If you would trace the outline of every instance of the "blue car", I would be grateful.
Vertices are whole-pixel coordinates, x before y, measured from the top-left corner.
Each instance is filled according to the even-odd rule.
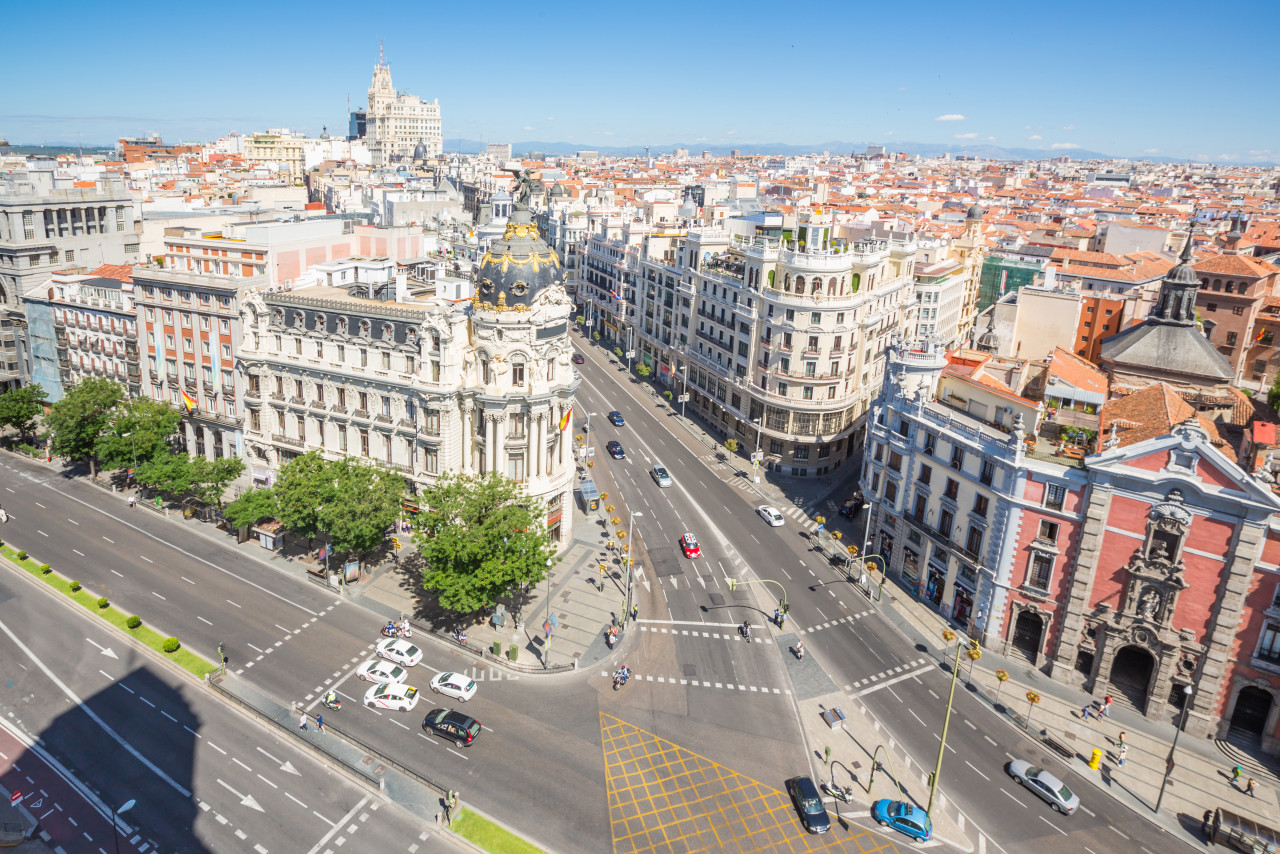
[[[882,826],[891,827],[920,842],[929,841],[932,831],[931,820],[924,809],[904,802],[890,799],[880,799],[872,805],[872,817]]]
[[[619,411],[612,411],[608,413],[607,419],[615,426],[624,426],[625,422],[623,417]]]

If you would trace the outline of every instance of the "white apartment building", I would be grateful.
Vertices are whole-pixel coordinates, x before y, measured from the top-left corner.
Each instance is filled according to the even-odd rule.
[[[419,143],[423,145],[422,156],[430,158],[443,153],[443,133],[438,100],[424,101],[418,96],[397,92],[392,84],[390,67],[379,57],[368,93],[368,105],[366,113],[366,138],[374,167],[386,166],[397,160],[407,160],[414,156]]]

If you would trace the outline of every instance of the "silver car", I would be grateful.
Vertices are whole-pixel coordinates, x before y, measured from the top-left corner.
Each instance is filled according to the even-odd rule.
[[[1080,804],[1079,797],[1054,775],[1043,769],[1033,766],[1025,760],[1012,760],[1007,767],[1008,771],[1013,780],[1029,789],[1060,813],[1071,815],[1077,810]]]
[[[652,469],[651,473],[654,480],[661,489],[672,486],[672,479],[666,468],[660,464],[655,464]]]

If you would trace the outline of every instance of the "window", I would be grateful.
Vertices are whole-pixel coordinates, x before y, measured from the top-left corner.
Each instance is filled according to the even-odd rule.
[[[184,337],[184,350],[187,352],[194,352],[193,339],[189,337]]]
[[[381,368],[384,370],[390,370],[391,364],[390,352],[385,351],[381,353]]]
[[[300,400],[303,399],[304,389],[304,385],[302,379],[295,379],[295,390],[294,397]]]
[[[1048,543],[1056,543],[1059,531],[1059,523],[1045,520],[1040,520],[1038,533],[1036,539]]]
[[[261,431],[261,420],[259,411],[254,409],[249,409],[249,421],[251,430],[259,432]]]
[[[939,516],[938,533],[946,538],[950,538],[954,522],[954,517],[952,512],[946,509],[942,509]]]
[[[405,371],[412,374],[415,370],[415,357],[412,355],[405,355]]]
[[[770,454],[781,454],[783,451],[783,441],[771,439],[770,444]]]
[[[525,479],[525,459],[523,454],[513,454],[508,459],[508,478],[516,482],[523,482]]]
[[[439,452],[437,447],[427,447],[424,451],[424,461],[426,473],[435,474],[439,472]]]
[[[891,506],[895,504],[898,491],[898,486],[895,480],[889,479],[885,482],[884,501]]]
[[[337,347],[337,359],[338,363],[344,362],[345,358],[345,346],[340,343]]]
[[[417,424],[416,411],[416,404],[411,400],[406,400],[406,420],[411,424]]]
[[[368,363],[368,353],[367,349],[361,348],[359,352],[359,367],[367,367]]]
[[[347,434],[347,427],[339,425],[338,432],[339,450],[345,453],[348,449]]]
[[[809,446],[805,445],[797,445],[793,452],[793,459],[797,461],[808,461],[809,457]]]
[[[1049,509],[1058,510],[1062,510],[1066,492],[1065,485],[1049,483],[1046,487],[1044,506]]]
[[[936,449],[936,435],[931,432],[926,431],[923,450],[924,455],[933,456]]]
[[[985,519],[988,515],[989,507],[989,499],[984,495],[976,495],[972,513]]]
[[[922,492],[916,492],[914,500],[914,505],[912,513],[913,517],[918,521],[923,521],[926,510],[927,498]]]
[[[1217,310],[1217,304],[1210,302],[1205,304],[1206,310],[1212,312]]]
[[[368,393],[361,391],[363,392],[358,392],[358,409],[364,412],[368,413]]]
[[[427,409],[425,413],[426,419],[425,429],[427,434],[436,436],[440,435],[440,410],[436,409]]]
[[[921,466],[918,479],[921,484],[928,485],[931,481],[932,468],[928,466]]]
[[[512,385],[518,387],[524,385],[525,379],[525,367],[524,363],[512,363]]]
[[[191,328],[191,314],[184,312],[180,313],[181,325],[184,328]]]
[[[360,437],[360,452],[362,456],[367,458],[369,455],[369,435],[367,430],[362,429],[359,431]]]
[[[346,392],[344,387],[338,387],[337,392],[338,406],[339,406],[345,409],[346,403]]]
[[[957,500],[959,483],[954,479],[948,478],[945,486],[944,493],[945,497],[953,501]]]
[[[958,470],[962,470],[965,453],[963,449],[957,446],[953,446],[952,449],[950,465],[952,469]]]
[[[231,346],[228,344],[223,344],[221,347],[221,356],[223,360],[231,360]]]
[[[1244,311],[1244,306],[1237,306],[1232,309],[1234,315],[1239,316],[1243,315]]]
[[[315,356],[318,358],[324,358],[324,345],[322,341],[315,341]]]
[[[889,456],[888,467],[895,472],[900,472],[902,463],[902,455],[895,451],[891,451]]]
[[[210,327],[209,318],[206,316],[200,316],[200,328],[204,331],[209,331]]]
[[[1035,551],[1031,556],[1026,585],[1030,588],[1044,592],[1048,592],[1052,574],[1053,560],[1052,556],[1043,552]]]
[[[881,462],[883,458],[884,445],[880,443],[876,443],[873,452],[873,459],[877,462]]]
[[[980,555],[982,550],[983,530],[977,526],[970,524],[968,531],[965,549],[972,556],[976,557]]]
[[[1225,344],[1228,346],[1235,346],[1237,342],[1238,338],[1238,333],[1234,332],[1228,332],[1226,335]]]
[[[381,414],[388,417],[391,415],[391,397],[384,395],[381,399]]]
[[[295,338],[295,354],[299,356],[303,355],[303,343],[301,338]]]
[[[821,325],[821,312],[811,312],[810,325]]]

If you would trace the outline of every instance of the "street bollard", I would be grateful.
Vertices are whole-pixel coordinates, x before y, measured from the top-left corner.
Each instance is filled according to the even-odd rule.
[[[1092,751],[1091,757],[1088,762],[1088,767],[1092,770],[1099,770],[1101,759],[1103,754],[1103,750],[1095,748]]]

